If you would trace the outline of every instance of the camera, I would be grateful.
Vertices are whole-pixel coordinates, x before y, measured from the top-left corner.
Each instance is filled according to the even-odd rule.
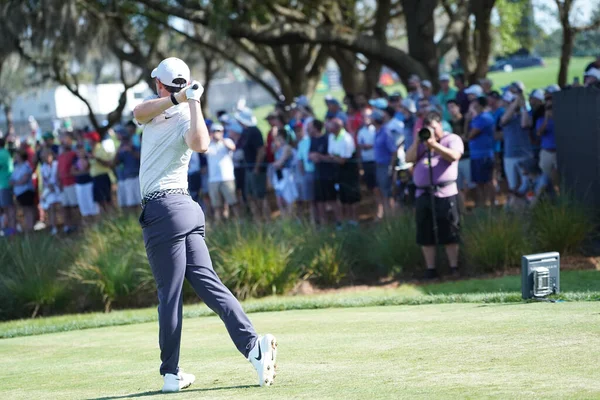
[[[432,128],[426,127],[424,127],[418,131],[418,136],[420,141],[423,142],[424,142],[431,138],[434,133]]]

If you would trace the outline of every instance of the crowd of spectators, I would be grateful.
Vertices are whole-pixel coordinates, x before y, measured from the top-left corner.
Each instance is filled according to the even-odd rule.
[[[506,195],[505,207],[519,207],[536,202],[542,196],[553,196],[557,188],[557,166],[552,97],[560,89],[556,84],[528,91],[520,81],[498,89],[489,78],[467,87],[463,75],[441,74],[438,89],[429,81],[413,76],[408,80],[407,95],[378,88],[372,97],[362,93],[348,94],[342,99],[326,96],[327,112],[317,116],[305,96],[297,97],[292,104],[278,103],[266,118],[269,128],[262,133],[252,110],[247,108],[218,112],[214,120],[207,120],[212,141],[206,154],[193,153],[188,172],[190,194],[215,221],[248,217],[263,221],[271,220],[274,211],[287,218],[306,218],[318,225],[333,223],[339,228],[359,225],[359,205],[364,198],[373,196],[375,208],[367,213],[379,220],[410,207],[418,196],[413,163],[407,161],[406,153],[417,140],[425,121],[438,117],[443,131],[456,134],[464,141],[457,177],[447,185],[456,185],[460,210],[464,212],[467,196],[473,196],[477,207],[498,206],[498,194]],[[94,222],[102,215],[112,213],[117,207],[136,214],[140,205],[139,168],[141,145],[141,128],[132,120],[102,135],[89,129],[61,129],[44,134],[41,140],[35,140],[35,134],[20,141],[0,135],[0,203],[2,232],[5,236],[30,231],[43,220],[51,234],[68,233]],[[600,60],[585,68],[584,85],[597,85],[600,80]]]

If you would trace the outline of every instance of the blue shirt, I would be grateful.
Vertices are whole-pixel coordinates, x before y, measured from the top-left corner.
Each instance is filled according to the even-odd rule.
[[[27,160],[19,164],[15,164],[14,167],[11,178],[12,181],[15,182],[19,181],[28,175],[28,179],[24,183],[20,184],[14,184],[13,189],[15,196],[19,196],[23,194],[28,191],[34,191],[34,188],[32,180],[32,171]]]
[[[133,152],[125,151],[120,151],[117,155],[118,164],[122,165],[123,169],[122,174],[123,179],[135,178],[139,176],[140,164],[140,159],[134,156]],[[139,152],[139,149],[134,148],[133,151]]]
[[[484,111],[473,119],[470,124],[470,129],[477,129],[481,132],[469,141],[469,150],[471,159],[493,158],[495,125],[493,114]]]
[[[546,127],[541,136],[541,148],[548,150],[556,150],[555,131],[554,123],[553,118],[549,118],[547,122]],[[543,118],[537,120],[535,130],[537,132],[544,122]]]
[[[375,160],[376,164],[390,165],[393,155],[397,149],[394,138],[385,128],[380,128],[376,133],[374,147],[375,156]]]
[[[412,145],[414,141],[414,132],[415,119],[412,115],[409,119],[405,119],[404,123],[405,127],[404,132],[404,146],[405,150],[408,150]]]
[[[500,120],[505,111],[506,110],[502,107],[501,107],[496,110],[492,112],[494,118],[496,130],[498,130],[500,125]],[[495,140],[494,152],[499,153],[502,151],[502,140]]]
[[[509,122],[502,127],[504,143],[504,157],[509,158],[523,158],[532,157],[531,146],[529,138],[529,132],[521,127],[521,114],[516,114]]]
[[[303,162],[304,171],[307,173],[311,173],[315,171],[315,166],[313,162],[309,159],[309,155],[311,144],[311,137],[305,136],[298,144],[297,155],[297,159]]]

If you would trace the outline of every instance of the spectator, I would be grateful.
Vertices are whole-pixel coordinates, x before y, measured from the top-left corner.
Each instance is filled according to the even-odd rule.
[[[472,102],[480,97],[485,96],[485,94],[483,91],[482,87],[478,85],[471,85],[470,87],[465,90],[465,95],[466,93],[469,103],[469,107]]]
[[[265,162],[270,166],[274,161],[274,156],[273,143],[279,129],[283,127],[285,123],[279,113],[275,112],[272,112],[267,115],[266,120],[269,125],[269,131],[267,132],[265,154]]]
[[[266,221],[270,219],[269,207],[266,196],[266,168],[264,164],[265,156],[265,146],[262,134],[256,126],[256,120],[249,108],[236,113],[235,117],[244,129],[242,135],[244,138],[243,148],[246,167],[246,191],[252,212],[254,218]]]
[[[242,135],[243,127],[234,119],[230,119],[226,126],[226,135],[236,144],[236,149],[233,154],[234,171],[236,187],[236,196],[238,200],[238,204],[247,204],[247,200],[245,190],[245,178],[246,172],[244,156],[243,143],[244,138]]]
[[[529,112],[529,117],[527,121],[527,126],[529,129],[529,136],[532,147],[532,151],[535,159],[539,159],[540,141],[535,128],[539,120],[544,118],[544,91],[540,89],[536,89],[529,95],[529,103],[530,107]]]
[[[376,177],[375,150],[374,149],[376,130],[377,130],[372,119],[373,112],[369,109],[365,109],[363,112],[363,119],[364,123],[358,133],[358,148],[360,152],[363,171],[363,178],[366,186],[369,191],[375,191],[377,186]],[[383,115],[378,109],[374,113],[383,117]],[[379,123],[381,127],[383,123],[383,118]],[[383,214],[383,207],[381,210],[381,214]]]
[[[456,96],[456,100],[460,108],[461,115],[466,115],[469,108],[470,102],[466,93],[466,82],[464,74],[461,73],[454,75],[454,81],[455,85],[458,90]]]
[[[584,75],[584,86],[587,87],[594,85],[597,85],[600,81],[600,69],[598,68],[592,68],[588,70],[587,70]]]
[[[346,99],[348,117],[345,125],[347,130],[353,137],[356,142],[357,134],[359,129],[363,124],[361,111],[353,96],[347,93],[345,101]]]
[[[369,101],[369,104],[372,108],[381,110],[385,109],[389,106],[389,102],[387,99],[381,98],[377,98]]]
[[[440,83],[440,90],[437,96],[438,105],[439,103],[442,108],[442,116],[445,121],[449,121],[453,118],[447,108],[448,101],[456,99],[457,91],[456,89],[450,87],[450,74],[441,74],[439,79]]]
[[[104,143],[110,139],[101,141],[100,136],[96,131],[86,134],[85,139],[89,144],[91,149],[89,158],[90,166],[90,173],[93,183],[93,194],[94,202],[98,204],[103,212],[109,212],[112,208],[112,184],[110,176],[115,156],[114,142],[113,144]]]
[[[495,190],[492,183],[494,163],[494,140],[495,128],[494,117],[490,112],[486,111],[487,105],[487,97],[480,97],[472,102],[467,119],[469,123],[468,139],[471,168],[471,179],[477,186],[477,206],[483,206],[488,199],[491,207],[495,205]]]
[[[58,164],[59,185],[62,196],[61,202],[62,202],[63,223],[64,223],[63,229],[64,233],[70,233],[76,229],[79,212],[77,208],[78,206],[76,187],[76,181],[75,177],[72,173],[72,166],[77,154],[73,149],[72,138],[68,132],[61,136],[61,150],[57,160]]]
[[[392,107],[388,107],[381,111],[383,112],[385,123],[385,128],[388,133],[393,137],[394,142],[397,146],[403,143],[404,131],[404,123],[395,118],[396,110]]]
[[[325,118],[326,121],[336,118],[340,119],[345,125],[348,118],[346,114],[341,110],[341,106],[338,100],[328,95],[325,99],[328,111],[327,112]]]
[[[339,188],[339,199],[342,205],[344,218],[350,225],[357,226],[357,204],[361,199],[360,195],[359,174],[355,143],[351,135],[343,129],[343,121],[337,118],[330,121],[328,128],[330,135],[328,141],[328,155],[325,160],[335,165],[338,172],[338,177],[337,181]],[[340,216],[339,204],[335,201],[334,207],[338,209],[337,215]],[[338,219],[338,228],[342,227],[341,226]]]
[[[356,102],[361,112],[368,107],[368,98],[366,94],[364,93],[358,93],[356,96]]]
[[[213,211],[211,206],[210,193],[209,176],[207,155],[204,153],[198,153],[198,156],[200,168],[200,178],[201,182],[200,184],[199,203],[203,209],[205,216],[211,216]],[[210,130],[209,125],[206,127]]]
[[[125,124],[125,130],[131,139],[132,146],[135,148],[141,149],[141,141],[140,137],[137,133],[138,126],[136,124],[132,119]],[[140,198],[141,196],[141,191],[140,193]]]
[[[586,73],[593,69],[597,69],[600,70],[600,53],[593,62],[589,63],[586,67],[584,71]],[[596,78],[599,79],[600,81],[600,78]]]
[[[202,206],[203,199],[202,198],[202,178],[201,163],[200,154],[196,152],[192,152],[188,166],[188,172],[187,170],[188,180],[188,189],[190,193],[191,198],[196,202]]]
[[[220,222],[223,212],[223,207],[226,203],[232,216],[238,218],[237,206],[238,202],[236,194],[235,175],[234,170],[233,155],[236,149],[234,141],[230,138],[224,138],[224,127],[220,124],[215,123],[211,127],[211,142],[206,153],[207,158],[209,179],[208,177],[209,191],[211,204],[216,221]]]
[[[317,209],[318,221],[321,225],[327,224],[326,209],[326,205],[335,202],[337,196],[335,186],[335,170],[332,164],[326,161],[328,150],[329,138],[323,131],[323,122],[315,119],[309,126],[309,132],[311,139],[309,155],[309,159],[315,164],[314,189],[315,201]],[[336,214],[336,221],[341,222],[341,216],[342,215]],[[335,207],[333,211],[339,211]]]
[[[479,82],[485,96],[489,95],[493,90],[493,82],[492,80],[487,78],[483,78]]]
[[[24,151],[15,152],[14,167],[10,180],[17,202],[21,208],[23,213],[24,219],[23,232],[29,232],[34,229],[35,217],[35,192],[32,179],[33,171],[28,161],[27,162],[28,154]]]
[[[414,170],[414,181],[417,187],[416,221],[417,225],[417,242],[422,248],[427,267],[426,274],[427,279],[433,279],[438,276],[435,260],[437,245],[444,245],[453,275],[458,275],[458,263],[460,220],[457,198],[458,191],[456,183],[458,172],[458,162],[464,150],[463,143],[458,135],[444,132],[441,125],[442,119],[439,113],[431,112],[424,119],[424,126],[432,131],[431,137],[424,144],[416,140],[406,154],[407,161],[416,163]],[[435,209],[435,219],[438,229],[437,239],[433,227],[432,195]],[[428,165],[427,150],[432,151],[431,158],[431,165]],[[430,180],[430,166],[432,169],[433,181]]]
[[[399,92],[394,92],[389,98],[389,103],[388,105],[394,109],[396,111],[394,116],[398,121],[402,122],[404,118],[404,116],[401,110],[402,104],[402,94]]]
[[[473,184],[471,177],[471,164],[468,141],[468,133],[465,129],[465,118],[460,112],[460,108],[456,100],[449,100],[447,103],[447,108],[451,116],[449,122],[452,128],[452,133],[460,136],[463,141],[463,145],[464,151],[458,165],[457,187],[459,192],[458,196],[460,211],[465,213],[466,209],[466,201],[469,190],[477,186]]]
[[[519,95],[515,95],[512,91],[506,91],[503,97],[503,101],[505,104],[505,111],[500,120],[504,145],[504,169],[511,196],[510,194],[508,203],[509,205],[522,179],[518,165],[521,162],[533,157],[529,140],[528,133],[526,129],[529,116],[528,112],[525,106],[525,100],[521,91]]]
[[[120,145],[113,163],[117,168],[121,168],[122,179],[118,181],[118,187],[117,191],[119,207],[126,208],[133,212],[136,212],[141,203],[141,194],[139,177],[140,165],[140,148],[134,146],[130,130],[124,130],[120,132]]]
[[[376,133],[374,145],[374,157],[376,165],[376,177],[377,189],[376,193],[377,201],[377,218],[382,219],[384,215],[393,215],[395,208],[395,201],[393,196],[392,183],[392,170],[394,165],[396,153],[398,148],[395,136],[389,131],[386,122],[391,118],[390,113],[386,114],[380,111],[376,111],[373,116],[373,121],[375,125]]]
[[[296,172],[296,179],[299,195],[299,201],[303,202],[310,215],[310,220],[313,225],[316,225],[316,208],[314,192],[315,178],[315,164],[311,161],[309,157],[312,138],[310,134],[311,126],[314,120],[313,118],[307,118],[304,123],[304,127],[309,128],[300,130],[297,135],[298,140],[298,144],[296,161],[297,165]],[[369,109],[365,109],[365,112]]]
[[[42,137],[43,139],[43,143],[42,148],[37,154],[37,156],[38,160],[42,160],[41,153],[43,149],[47,149],[51,150],[54,154],[55,157],[57,157],[59,153],[59,146],[53,142],[55,142],[55,137],[53,133],[51,132],[45,132]]]
[[[6,141],[4,137],[0,137],[0,211],[4,218],[4,224],[0,226],[5,236],[9,236],[16,233],[16,214],[13,199],[13,191],[11,185],[11,178],[13,171],[13,161],[9,151],[6,148]]]
[[[99,213],[99,206],[94,200],[94,193],[93,180],[90,174],[90,163],[88,154],[89,154],[84,144],[77,144],[77,157],[73,159],[73,164],[71,172],[75,177],[76,183],[76,192],[77,200],[81,216],[82,216],[84,225],[88,225],[93,222],[95,218]]]
[[[43,189],[41,200],[42,207],[48,213],[48,220],[51,227],[51,235],[55,235],[58,233],[57,224],[57,215],[60,209],[60,205],[62,196],[60,190],[58,172],[58,163],[55,159],[55,155],[51,148],[45,148],[41,154],[41,159],[43,160],[43,164],[41,170]]]
[[[541,149],[539,159],[539,166],[544,174],[545,175],[550,178],[555,185],[558,183],[556,146],[554,122],[553,117],[553,102],[552,93],[546,93],[545,98],[545,113],[543,118],[538,119],[535,128],[536,135],[541,138]]]
[[[520,163],[519,167],[524,178],[517,192],[518,198],[525,199],[530,207],[538,203],[541,199],[545,198],[551,200],[555,198],[556,194],[551,180],[547,175],[543,173],[535,159],[530,159]]]
[[[418,76],[413,74],[409,77],[408,81],[407,90],[408,88],[408,93],[407,97],[411,99],[416,103],[423,97],[421,86],[421,80]]]
[[[503,149],[502,132],[500,128],[500,120],[505,111],[502,105],[502,96],[496,91],[492,91],[487,95],[488,107],[494,118],[495,129],[494,140],[494,174],[493,183],[497,193],[499,190],[499,181],[502,180],[503,174]]]
[[[433,88],[432,84],[429,80],[425,80],[421,82],[422,92],[422,97],[428,100],[429,100],[429,102],[430,106],[434,107],[440,111],[441,113],[442,109],[437,97],[433,93]]]
[[[421,98],[417,104],[416,116],[415,123],[413,129],[413,137],[416,137],[418,132],[423,126],[423,121],[425,117],[428,113],[430,109],[430,104],[428,100],[429,99]]]
[[[403,119],[404,127],[404,148],[407,149],[411,146],[414,140],[414,136],[416,120],[415,113],[416,115],[417,110],[415,102],[411,99],[407,98],[402,101],[401,106],[401,111],[404,117]]]
[[[275,172],[274,186],[276,194],[278,206],[282,216],[288,218],[293,216],[293,210],[295,202],[298,197],[297,187],[294,179],[293,170],[295,155],[293,149],[290,145],[286,129],[280,129],[274,143],[275,153],[275,161],[272,166]]]

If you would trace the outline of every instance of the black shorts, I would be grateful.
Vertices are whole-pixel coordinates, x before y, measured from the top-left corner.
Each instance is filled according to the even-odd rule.
[[[111,182],[110,178],[108,174],[103,174],[92,178],[93,184],[93,196],[94,202],[101,203],[111,203]]]
[[[345,178],[341,177],[339,184],[339,199],[342,204],[354,204],[360,202],[361,199],[359,179],[350,179],[347,177]]]
[[[337,192],[335,188],[335,182],[332,180],[327,180],[315,179],[314,184],[314,193],[316,202],[329,202],[337,200]]]
[[[239,190],[244,191],[245,189],[245,183],[246,169],[243,167],[236,167],[234,170],[235,181],[236,185],[236,190]]]
[[[438,244],[443,245],[459,243],[460,237],[460,215],[458,206],[457,195],[445,198],[435,198],[435,203],[436,217],[438,229]],[[433,230],[433,218],[431,204],[431,198],[429,194],[425,193],[416,199],[417,244],[421,246],[431,246],[435,245],[435,236]]]
[[[491,182],[493,177],[494,163],[494,159],[488,157],[480,159],[470,159],[471,167],[471,182],[478,184],[483,184]]]
[[[35,204],[35,192],[33,191],[27,191],[16,197],[16,199],[19,205],[23,207],[33,207]]]
[[[376,166],[375,162],[363,162],[363,171],[364,173],[363,178],[366,185],[369,190],[371,190],[377,187],[376,176]]]

